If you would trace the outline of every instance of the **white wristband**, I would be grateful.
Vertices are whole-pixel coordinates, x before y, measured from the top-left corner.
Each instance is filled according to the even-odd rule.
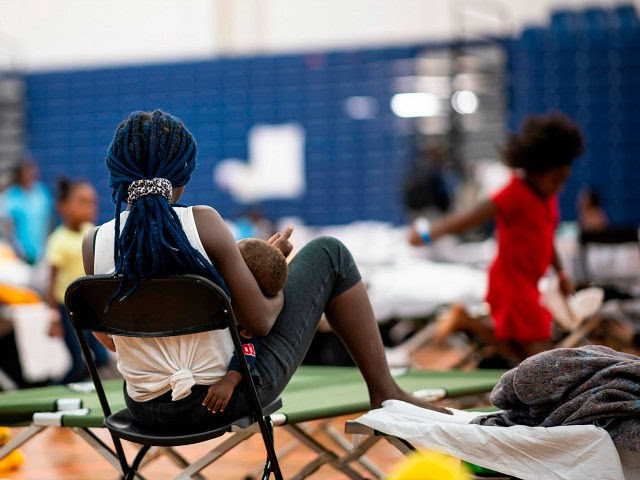
[[[420,236],[424,244],[427,244],[431,242],[430,229],[430,223],[427,218],[423,217],[418,217],[414,222],[414,227]]]

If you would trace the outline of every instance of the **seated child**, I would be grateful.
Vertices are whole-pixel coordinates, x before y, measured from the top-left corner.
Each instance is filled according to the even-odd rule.
[[[253,238],[249,238],[238,241],[238,246],[245,262],[252,273],[265,296],[274,296],[285,286],[288,272],[286,260],[280,249],[265,241]],[[235,352],[229,364],[227,373],[218,381],[211,385],[203,403],[212,413],[223,412],[236,387],[242,378],[239,360]],[[239,326],[239,330],[244,354],[250,369],[255,365],[257,338],[245,329]]]

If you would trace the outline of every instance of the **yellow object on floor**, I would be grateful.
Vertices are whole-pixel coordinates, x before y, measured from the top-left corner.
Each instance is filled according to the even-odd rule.
[[[471,480],[471,476],[466,467],[457,459],[439,452],[431,451],[418,451],[408,456],[399,462],[396,468],[385,480]]]
[[[0,284],[0,304],[13,305],[38,303],[42,301],[39,295],[34,291],[32,289],[5,284]]]
[[[19,450],[14,450],[7,456],[0,460],[0,473],[6,473],[18,469],[23,464],[26,459],[25,455]],[[0,427],[0,447],[10,441],[12,437],[10,428],[5,427]]]

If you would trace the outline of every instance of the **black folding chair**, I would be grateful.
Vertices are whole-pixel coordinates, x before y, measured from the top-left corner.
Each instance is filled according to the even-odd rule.
[[[151,446],[170,447],[197,443],[221,436],[230,430],[246,429],[257,422],[266,448],[267,458],[262,478],[267,480],[272,472],[277,480],[282,479],[273,444],[273,429],[269,415],[279,409],[282,404],[280,398],[263,408],[260,403],[242,349],[230,300],[219,287],[207,279],[196,275],[178,275],[139,281],[137,289],[125,299],[117,299],[107,308],[108,302],[120,286],[121,278],[109,275],[96,275],[78,278],[66,290],[65,304],[82,349],[84,357],[104,413],[104,426],[111,434],[118,459],[125,479],[143,478],[138,469],[144,456]],[[229,329],[241,366],[243,380],[238,388],[245,388],[251,400],[251,413],[214,429],[183,434],[151,430],[138,424],[127,409],[112,413],[93,358],[88,346],[84,333],[90,331],[113,335],[136,337],[159,337],[191,334],[225,328]],[[123,450],[121,439],[142,445],[133,462],[129,463]],[[194,475],[211,462],[205,463],[196,471],[190,471],[188,475]],[[128,291],[131,285],[126,285],[124,292]]]

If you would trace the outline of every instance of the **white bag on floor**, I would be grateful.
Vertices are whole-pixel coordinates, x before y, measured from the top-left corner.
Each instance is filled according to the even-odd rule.
[[[32,382],[62,377],[71,365],[70,355],[62,338],[50,337],[47,333],[49,325],[49,307],[43,303],[8,306],[6,311],[13,324],[18,352],[24,380]]]

